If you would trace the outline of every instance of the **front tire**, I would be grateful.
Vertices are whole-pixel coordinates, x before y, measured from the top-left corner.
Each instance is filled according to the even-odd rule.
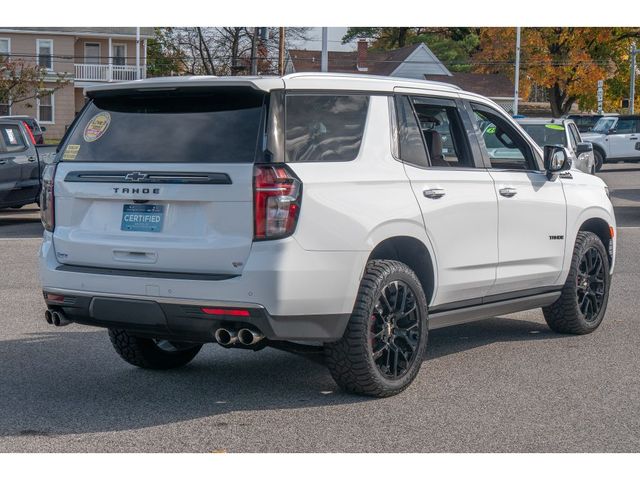
[[[607,252],[599,237],[591,232],[580,231],[577,237],[571,264],[571,268],[560,297],[555,303],[542,309],[547,323],[552,330],[559,333],[574,334],[588,334],[597,329],[604,317],[607,308],[610,284],[609,263]]]
[[[595,148],[593,152],[594,156],[595,166],[595,171],[598,172],[600,171],[604,163],[604,155],[598,150],[596,149]]]
[[[342,338],[337,342],[325,345],[326,363],[333,378],[340,387],[348,392],[377,397],[387,397],[400,393],[410,385],[419,371],[426,350],[428,334],[427,301],[421,285],[414,272],[406,264],[388,260],[372,260],[367,265],[361,283],[353,312]]]
[[[166,370],[183,366],[190,362],[200,350],[202,345],[198,344],[170,342],[166,340],[153,339],[136,336],[125,330],[119,329],[109,329],[109,336],[113,347],[122,359],[135,366],[146,369]]]

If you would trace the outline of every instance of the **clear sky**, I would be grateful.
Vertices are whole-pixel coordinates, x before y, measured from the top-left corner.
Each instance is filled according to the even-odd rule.
[[[341,43],[341,39],[347,31],[347,27],[328,27],[328,49],[334,51],[354,51],[357,47],[356,42],[344,45]],[[299,42],[296,46],[301,49],[320,50],[321,48],[321,40],[322,36],[320,27],[314,27],[309,30],[308,35],[310,40],[306,42]]]

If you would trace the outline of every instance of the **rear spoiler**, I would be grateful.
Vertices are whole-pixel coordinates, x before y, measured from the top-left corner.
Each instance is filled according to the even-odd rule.
[[[249,87],[256,90],[268,92],[275,89],[283,89],[285,85],[281,77],[226,77],[204,76],[191,76],[187,77],[164,77],[101,85],[96,85],[85,88],[84,93],[88,98],[93,98],[115,94],[137,93],[159,91],[166,91],[183,90],[188,88],[235,87]]]

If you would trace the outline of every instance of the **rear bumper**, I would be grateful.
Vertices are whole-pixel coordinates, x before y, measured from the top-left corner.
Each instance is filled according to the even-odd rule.
[[[242,274],[236,277],[216,280],[165,278],[161,275],[134,276],[129,274],[95,273],[65,270],[57,260],[50,233],[46,232],[40,252],[40,274],[43,291],[75,298],[76,305],[49,305],[63,308],[70,319],[78,323],[111,328],[123,328],[159,337],[172,338],[187,336],[196,341],[212,341],[214,331],[222,324],[252,325],[262,331],[267,338],[274,340],[331,341],[341,337],[353,307],[363,267],[367,256],[366,252],[328,252],[306,251],[292,238],[275,241],[255,243]],[[234,307],[239,305],[249,310],[251,315],[245,318],[221,318],[203,314],[199,307]],[[116,313],[107,315],[105,305]]]
[[[44,291],[45,302],[48,308],[63,311],[67,318],[76,323],[107,328],[122,328],[142,336],[204,343],[215,341],[214,334],[217,329],[222,327],[236,329],[251,327],[260,331],[270,340],[295,340],[328,342],[340,338],[349,319],[349,314],[308,315],[300,316],[271,316],[263,306],[256,304],[222,303],[168,298],[105,295],[101,293],[83,292],[49,288]],[[243,312],[243,316],[221,313],[213,315],[203,312],[203,308],[223,311]]]

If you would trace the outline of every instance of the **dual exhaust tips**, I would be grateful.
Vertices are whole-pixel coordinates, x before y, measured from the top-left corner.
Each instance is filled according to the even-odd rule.
[[[64,314],[63,312],[55,310],[45,310],[45,320],[49,325],[53,325],[58,327],[65,326],[72,323]]]
[[[237,331],[232,329],[220,328],[216,330],[214,335],[217,343],[223,346],[228,347],[232,346],[238,343],[245,346],[251,346],[255,345],[264,339],[264,335],[258,331],[247,328],[243,328]]]

